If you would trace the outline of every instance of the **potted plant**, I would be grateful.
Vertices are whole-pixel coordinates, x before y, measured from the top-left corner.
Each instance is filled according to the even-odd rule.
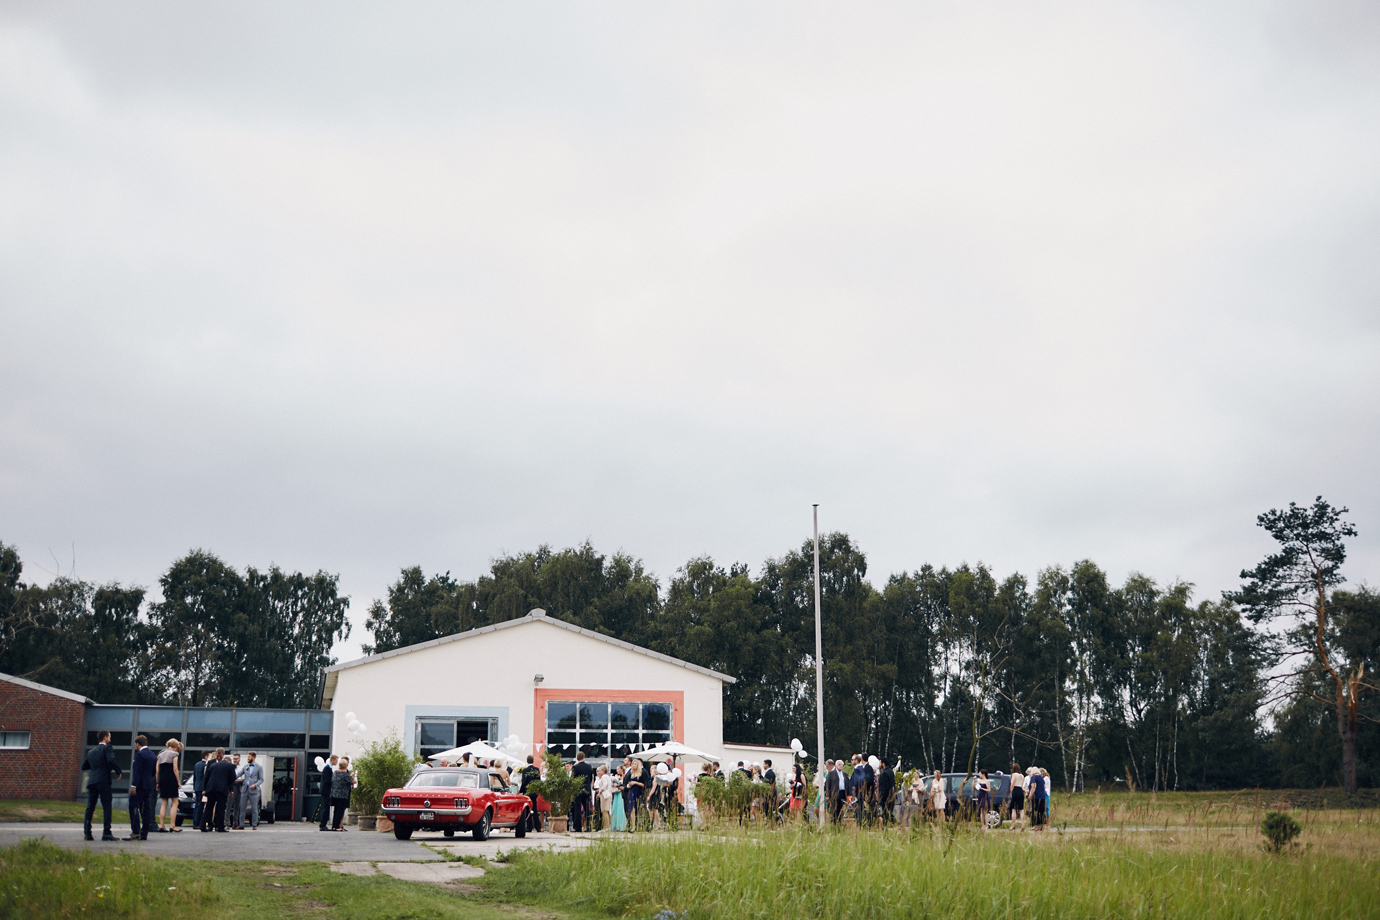
[[[406,753],[396,732],[391,731],[380,740],[365,745],[363,753],[352,763],[358,783],[352,794],[351,805],[360,813],[359,826],[361,830],[392,830],[391,821],[379,821],[383,795],[386,790],[405,785],[411,776],[417,759]],[[379,827],[384,822],[388,827]]]
[[[568,828],[568,816],[570,807],[576,795],[581,791],[583,784],[581,780],[571,774],[566,764],[559,755],[548,750],[543,756],[545,775],[542,779],[529,785],[529,793],[543,797],[551,804],[551,828],[554,833],[565,833]]]

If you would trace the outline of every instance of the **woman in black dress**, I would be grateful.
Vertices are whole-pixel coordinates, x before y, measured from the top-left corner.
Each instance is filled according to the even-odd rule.
[[[165,748],[157,757],[156,785],[159,798],[158,815],[158,832],[181,832],[176,824],[180,782],[179,760],[183,745],[176,739],[170,738],[165,743]]]
[[[1008,801],[1009,805],[1008,817],[1013,823],[1019,821],[1023,818],[1025,806],[1025,778],[1019,764],[1013,762]]]

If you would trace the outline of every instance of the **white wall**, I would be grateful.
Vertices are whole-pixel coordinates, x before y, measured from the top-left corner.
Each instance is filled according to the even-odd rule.
[[[779,779],[785,779],[793,762],[793,751],[788,747],[735,744],[723,744],[720,748],[724,754],[719,763],[726,774],[733,769],[740,760],[749,765],[755,762],[760,762],[770,759],[773,763],[773,768]],[[711,748],[706,753],[713,752]]]
[[[346,714],[353,711],[368,730],[362,741],[378,740],[391,728],[405,738],[410,727],[405,725],[407,706],[459,707],[506,711],[504,733],[516,733],[525,744],[532,744],[535,689],[583,691],[680,691],[684,693],[683,738],[685,744],[712,752],[722,749],[722,683],[716,678],[561,628],[544,618],[532,618],[514,626],[339,670],[331,707],[334,713],[334,736],[337,752],[353,756],[361,750],[346,726]],[[539,686],[532,681],[537,672],[546,678]],[[538,726],[537,740],[544,740],[544,726]]]

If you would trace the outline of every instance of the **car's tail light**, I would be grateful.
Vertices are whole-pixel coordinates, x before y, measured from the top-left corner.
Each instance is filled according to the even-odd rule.
[[[454,808],[460,808],[468,804],[467,800],[456,798],[454,801]]]
[[[384,807],[399,807],[401,804],[401,800],[399,796],[392,796],[384,798]]]

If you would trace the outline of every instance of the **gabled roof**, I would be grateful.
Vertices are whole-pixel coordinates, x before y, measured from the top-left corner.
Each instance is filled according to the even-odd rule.
[[[537,609],[523,617],[494,624],[337,664],[327,669],[323,697],[322,708],[330,708],[326,702],[333,699],[338,672],[372,662],[458,641],[487,633],[538,623],[542,623],[556,627],[704,675],[728,683],[736,683],[736,678],[590,630],[547,616],[546,611]]]
[[[96,705],[94,701],[83,696],[49,686],[30,681],[11,675],[0,673],[0,679],[7,682],[33,690],[49,694],[87,705]]]

